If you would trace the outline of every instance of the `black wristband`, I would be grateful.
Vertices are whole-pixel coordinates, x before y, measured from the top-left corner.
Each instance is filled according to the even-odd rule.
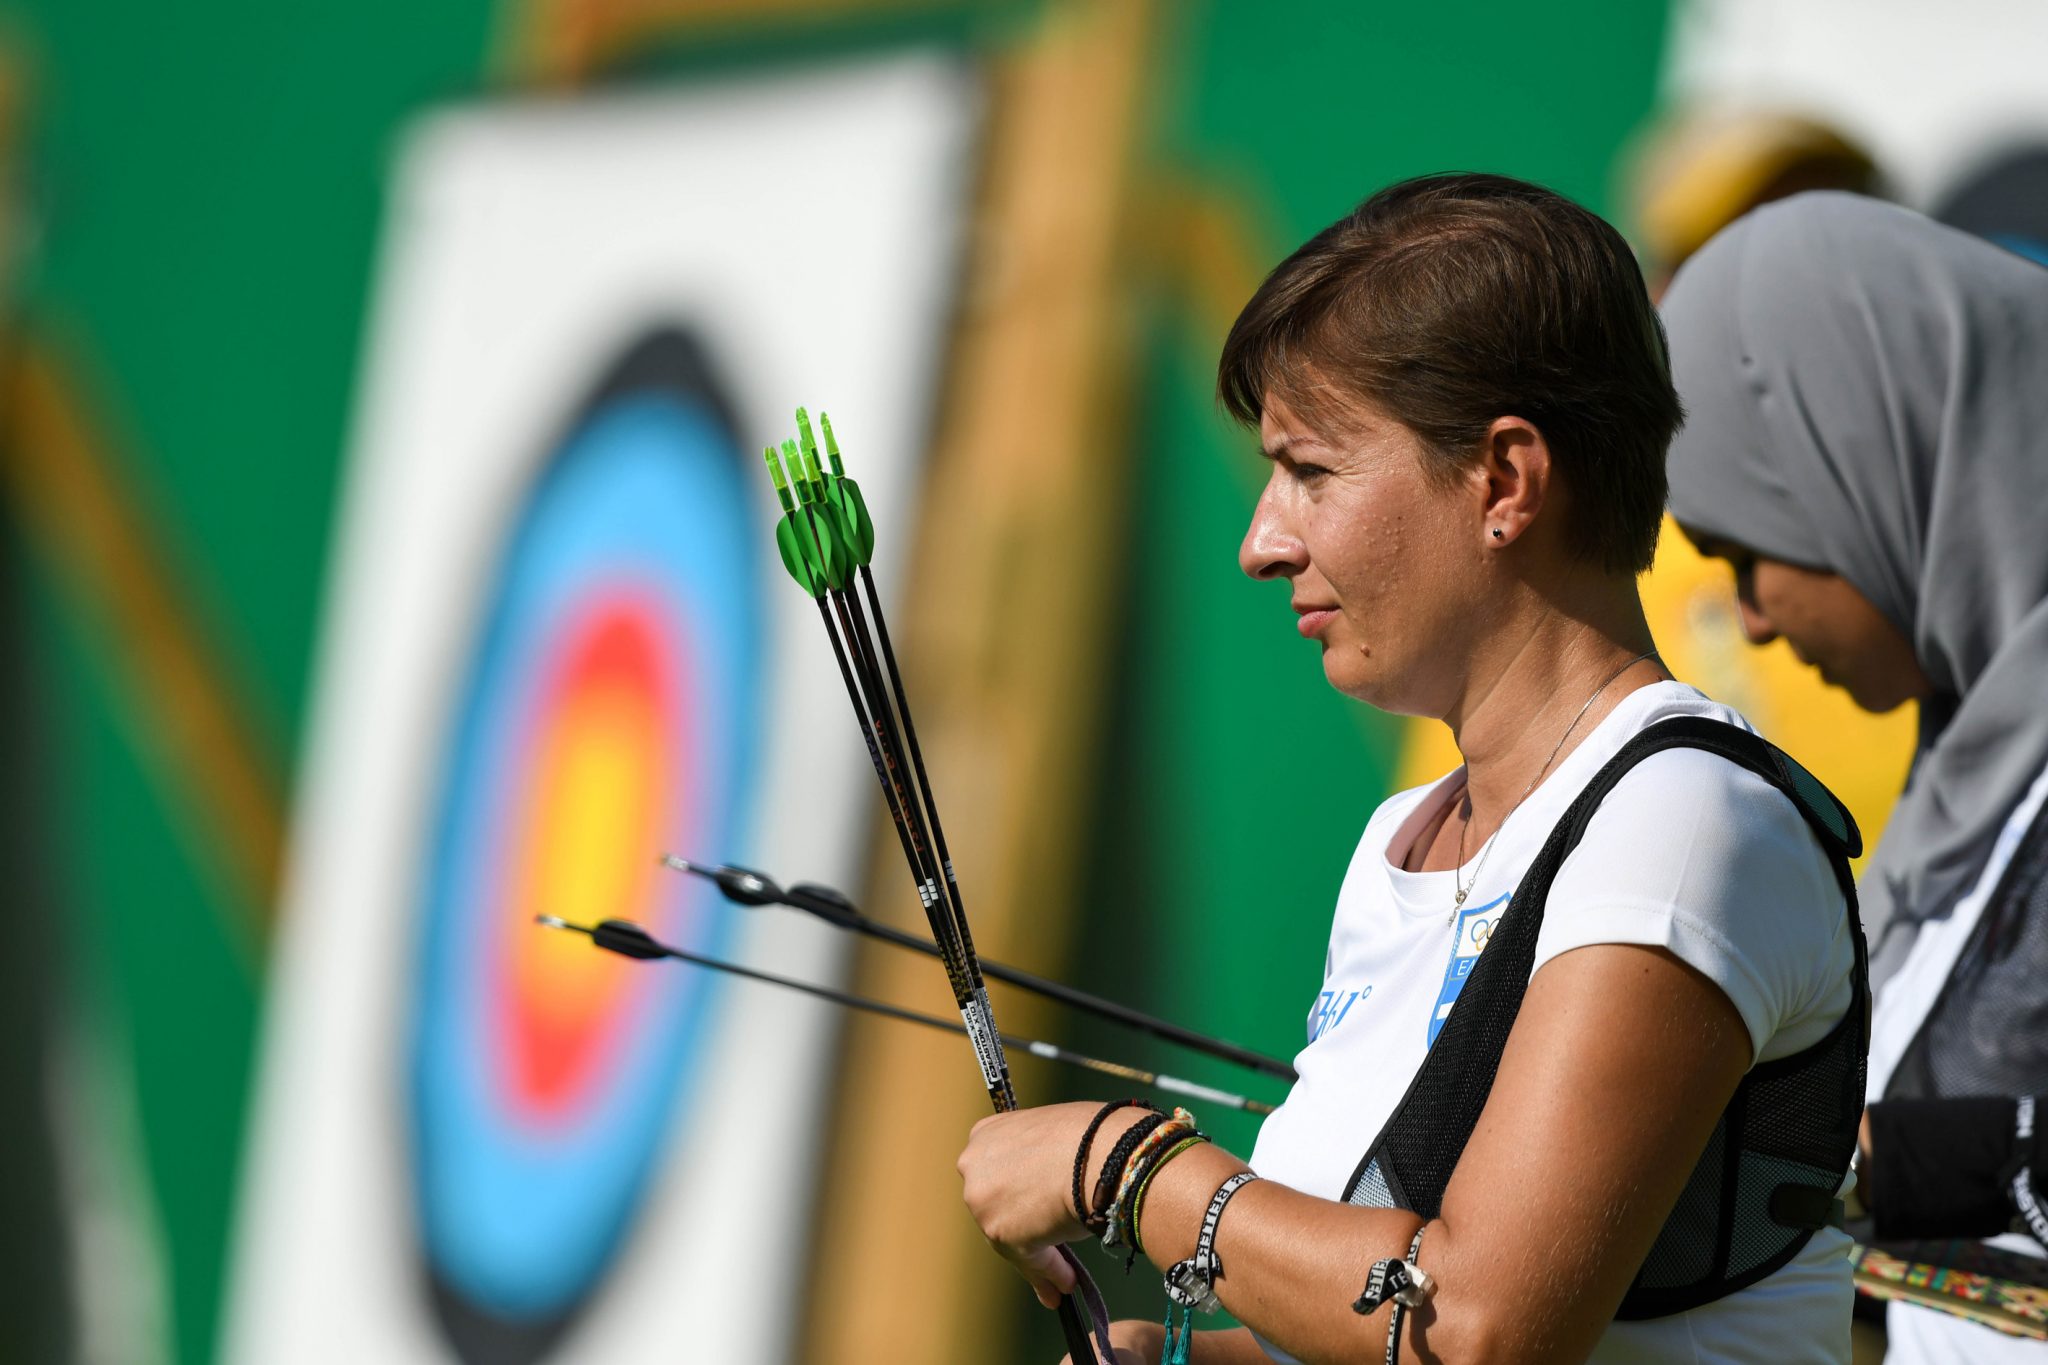
[[[1093,1211],[1083,1223],[1099,1235],[1106,1226],[1109,1203],[1114,1194],[1124,1166],[1144,1138],[1170,1119],[1169,1115],[1155,1110],[1126,1130],[1105,1160],[1094,1188]]]
[[[2015,1211],[2009,1185],[2013,1171],[2015,1103],[2009,1096],[1884,1100],[1867,1107],[1871,1136],[1869,1161],[1859,1168],[1859,1178],[1866,1181],[1874,1234],[1878,1241],[1949,1237],[1989,1237],[2009,1230]]]
[[[2036,1190],[2036,1172],[2048,1173],[2041,1159],[2042,1140],[2037,1122],[2037,1099],[2032,1096],[2020,1096],[2016,1102],[2012,1153],[2006,1174],[2007,1189],[2016,1215],[2015,1230],[2024,1232],[2042,1246],[2048,1247],[2048,1212]]]
[[[1089,1225],[1089,1213],[1084,1201],[1083,1187],[1087,1160],[1094,1140],[1101,1126],[1111,1114],[1128,1107],[1141,1107],[1153,1113],[1164,1112],[1150,1102],[1134,1098],[1126,1098],[1107,1102],[1091,1119],[1077,1147],[1072,1176],[1071,1197],[1076,1218],[1085,1226]]]

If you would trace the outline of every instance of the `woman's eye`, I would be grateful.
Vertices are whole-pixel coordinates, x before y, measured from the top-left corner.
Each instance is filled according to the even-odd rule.
[[[1297,464],[1293,467],[1296,478],[1305,483],[1315,483],[1328,475],[1331,471],[1325,467],[1312,464]]]

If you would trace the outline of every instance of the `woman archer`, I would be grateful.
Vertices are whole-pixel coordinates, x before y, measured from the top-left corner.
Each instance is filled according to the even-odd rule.
[[[1124,1360],[1846,1361],[1851,1287],[1834,1212],[1860,1109],[1867,989],[1847,864],[1857,836],[1837,803],[1729,710],[1670,678],[1657,659],[1635,588],[1659,533],[1666,449],[1681,418],[1658,322],[1627,244],[1595,215],[1536,185],[1463,174],[1409,181],[1378,193],[1278,266],[1237,319],[1220,363],[1223,402],[1260,435],[1269,476],[1239,554],[1248,575],[1287,585],[1300,635],[1317,642],[1330,684],[1385,711],[1443,719],[1466,761],[1444,779],[1385,801],[1367,825],[1338,897],[1324,989],[1359,990],[1361,1002],[1298,1054],[1299,1083],[1262,1129],[1249,1163],[1201,1139],[1192,1118],[1131,1103],[1054,1105],[983,1120],[959,1160],[968,1204],[984,1232],[1048,1303],[1071,1282],[1057,1245],[1094,1235],[1161,1268],[1176,1304],[1227,1307],[1245,1328],[1189,1336],[1184,1316],[1114,1327]]]

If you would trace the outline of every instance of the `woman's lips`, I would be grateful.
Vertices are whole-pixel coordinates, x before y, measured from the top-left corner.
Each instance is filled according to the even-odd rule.
[[[1333,609],[1311,609],[1300,613],[1297,622],[1298,631],[1304,638],[1314,638],[1339,614]]]

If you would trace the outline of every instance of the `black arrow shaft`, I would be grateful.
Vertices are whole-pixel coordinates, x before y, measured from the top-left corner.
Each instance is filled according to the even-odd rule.
[[[732,902],[749,907],[775,904],[807,913],[838,929],[855,932],[925,955],[945,959],[942,949],[933,941],[869,918],[836,888],[805,882],[786,889],[758,870],[730,865],[710,866],[665,853],[663,866],[710,881]],[[980,964],[988,978],[1274,1078],[1292,1082],[1297,1075],[1287,1063],[1234,1043],[1217,1039],[1119,1002],[986,958]]]
[[[640,933],[626,936],[597,929],[545,917],[542,922],[553,927],[590,936],[598,946],[641,960],[667,958],[761,984],[777,987],[858,1011],[956,1035],[968,1034],[962,1023],[860,995],[673,947]],[[1002,1032],[998,1037],[1005,1048],[1104,1075],[1233,1109],[1264,1115],[1273,1111],[1271,1104],[1178,1077],[1088,1055],[1047,1042]]]
[[[1285,1062],[1228,1041],[1217,1039],[1110,999],[986,958],[979,962],[985,977],[1268,1076],[1292,1082],[1297,1077],[1294,1068]],[[826,915],[801,902],[800,892],[792,891],[778,903],[802,910],[884,942],[933,957],[944,958],[939,946],[930,940],[871,919],[857,911],[840,907],[836,915]]]

